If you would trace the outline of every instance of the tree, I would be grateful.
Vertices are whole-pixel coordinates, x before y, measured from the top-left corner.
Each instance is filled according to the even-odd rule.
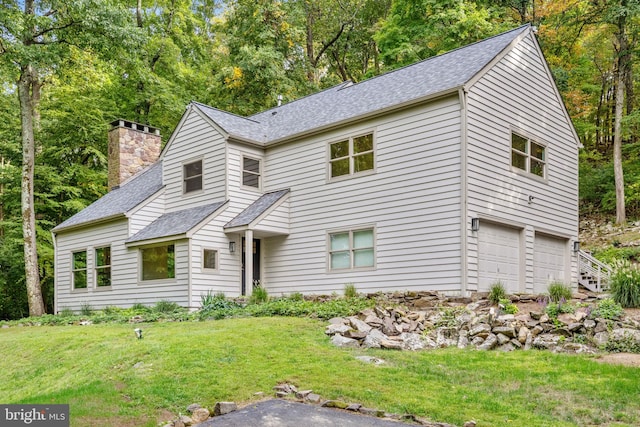
[[[128,11],[122,5],[96,0],[54,1],[26,0],[3,0],[3,6],[0,10],[0,68],[13,76],[20,107],[21,140],[22,146],[21,207],[24,254],[25,280],[30,316],[41,316],[45,311],[40,281],[36,236],[36,218],[34,196],[35,158],[39,146],[36,139],[39,131],[40,119],[39,105],[45,80],[56,72],[56,67],[67,54],[70,46],[77,45],[100,52],[107,52],[104,42],[117,40],[121,45],[131,38],[125,30],[131,20]]]

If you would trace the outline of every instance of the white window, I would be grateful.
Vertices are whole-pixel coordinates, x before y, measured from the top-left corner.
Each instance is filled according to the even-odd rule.
[[[546,147],[530,139],[514,133],[512,133],[512,157],[511,162],[512,166],[537,176],[544,178],[546,177]]]
[[[175,252],[173,243],[168,245],[157,246],[141,249],[142,279],[143,281],[152,280],[171,279],[175,278]]]
[[[183,169],[183,193],[188,193],[196,191],[201,190],[203,186],[202,183],[202,159],[191,163],[184,164]]]
[[[102,287],[111,286],[111,247],[104,247],[95,249],[95,269],[96,287]]]
[[[254,158],[248,157],[243,156],[242,161],[242,185],[256,188],[260,189],[261,168],[261,164],[260,160]]]
[[[203,249],[203,269],[211,271],[217,270],[218,266],[217,267],[218,259],[218,254],[217,250],[209,249]]]
[[[72,273],[73,289],[87,289],[87,251],[72,252]]]
[[[356,174],[374,169],[374,144],[373,133],[359,136],[336,142],[330,144],[330,177],[333,178],[343,176]]]
[[[375,266],[375,255],[374,232],[372,227],[367,229],[353,230],[329,233],[329,264],[330,270],[338,270],[364,268],[370,268]]]

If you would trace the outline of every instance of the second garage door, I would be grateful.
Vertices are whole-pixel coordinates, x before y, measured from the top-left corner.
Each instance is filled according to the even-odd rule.
[[[488,222],[481,222],[478,232],[478,285],[480,291],[488,291],[491,285],[499,281],[504,285],[507,292],[514,293],[520,291],[520,253],[521,249],[520,238],[520,230]]]
[[[558,238],[538,233],[536,233],[534,247],[534,293],[543,293],[547,292],[547,288],[550,283],[556,281],[567,283],[566,266],[566,261],[567,239]]]

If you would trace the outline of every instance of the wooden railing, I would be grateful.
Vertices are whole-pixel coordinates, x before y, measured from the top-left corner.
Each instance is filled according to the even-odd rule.
[[[585,288],[594,292],[601,292],[609,290],[609,279],[612,273],[611,267],[604,263],[598,260],[588,253],[580,250],[578,254],[579,272],[580,273],[579,282]]]

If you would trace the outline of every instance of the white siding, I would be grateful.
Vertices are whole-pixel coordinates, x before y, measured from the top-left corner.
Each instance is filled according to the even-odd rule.
[[[258,221],[254,228],[255,231],[259,231],[263,234],[275,233],[280,234],[289,234],[290,211],[289,207],[290,207],[288,196],[285,196],[286,198],[263,218]]]
[[[111,305],[128,307],[136,303],[150,305],[162,300],[169,300],[187,306],[187,265],[185,261],[188,247],[185,241],[175,243],[176,261],[176,279],[165,283],[149,283],[141,284],[138,279],[138,248],[126,248],[124,244],[128,229],[126,220],[120,220],[64,233],[57,236],[56,246],[57,250],[56,283],[57,311],[67,308],[77,311],[86,303],[96,310]],[[112,286],[108,288],[96,288],[94,284],[94,249],[110,245],[112,254]],[[71,290],[71,253],[80,250],[87,250],[87,276],[88,288],[80,290]]]
[[[578,211],[577,142],[541,56],[529,34],[475,84],[468,92],[468,217],[490,218],[494,221],[516,222],[523,225],[525,238],[523,274],[527,289],[533,289],[533,244],[535,232],[540,229],[549,234],[575,239],[578,231]],[[511,166],[511,131],[522,132],[546,146],[547,166],[547,180],[514,171]],[[467,226],[469,254],[469,290],[477,290],[477,237]],[[575,282],[575,258],[569,266]]]
[[[354,283],[359,291],[419,289],[459,290],[461,278],[460,199],[460,109],[457,97],[452,97],[414,108],[289,144],[274,147],[267,152],[266,165],[268,190],[290,188],[290,235],[263,239],[263,279],[270,292],[287,294],[292,292],[317,293],[342,292],[346,283]],[[375,227],[376,267],[368,271],[328,272],[327,237],[329,231],[370,227]],[[327,180],[328,143],[369,131],[375,131],[375,173],[332,181]]]
[[[129,234],[132,236],[150,224],[164,213],[165,203],[164,191],[161,191],[156,197],[149,201],[143,206],[134,211],[130,216],[129,225]]]
[[[175,130],[175,136],[163,157],[163,181],[166,187],[166,212],[185,209],[199,205],[226,200],[225,172],[226,156],[226,143],[222,135],[208,122],[201,115],[196,109],[192,109],[187,112],[181,127]],[[183,164],[199,159],[203,159],[203,190],[183,195]]]
[[[226,209],[207,224],[194,233],[191,239],[192,293],[191,307],[196,308],[200,307],[201,295],[205,295],[209,292],[214,294],[222,292],[229,297],[240,296],[241,246],[241,237],[234,234],[226,235],[223,230],[223,226],[233,218],[232,210]],[[203,269],[202,253],[204,249],[212,249],[218,251],[218,260],[217,270],[213,272]],[[229,241],[236,241],[237,249],[233,255],[229,251]]]

